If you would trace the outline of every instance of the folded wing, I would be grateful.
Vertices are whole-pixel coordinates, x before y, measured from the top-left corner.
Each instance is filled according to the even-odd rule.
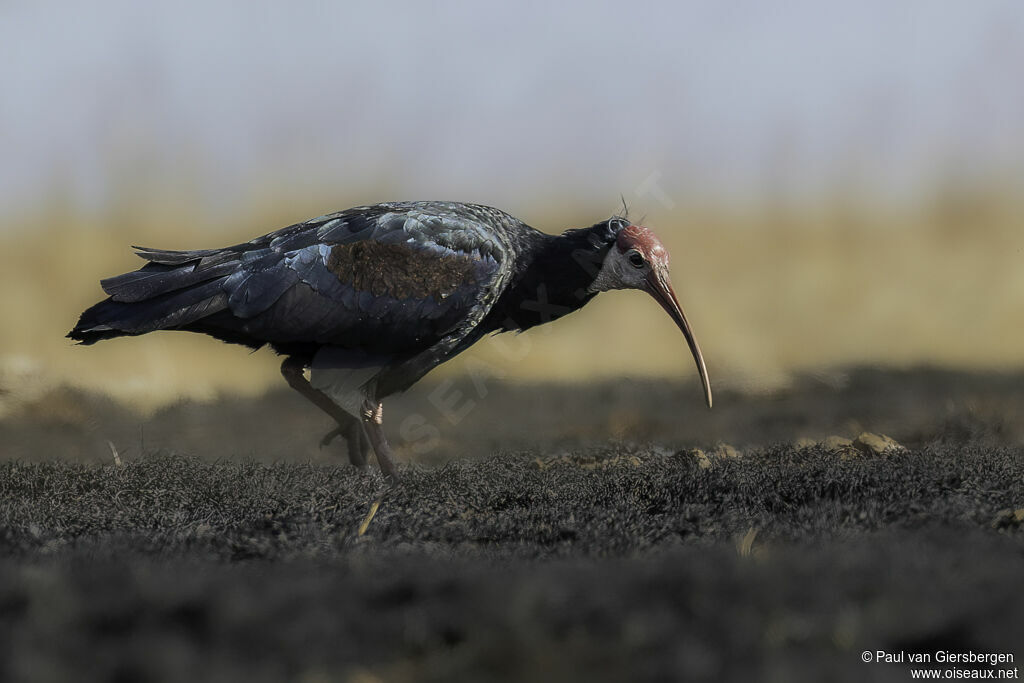
[[[494,221],[515,220],[489,207],[434,203],[405,203],[360,207],[291,226],[246,243],[218,250],[177,251],[137,248],[140,256],[150,262],[139,270],[102,281],[110,298],[88,310],[69,336],[87,343],[113,336],[143,333],[159,329],[188,329],[253,346],[328,345],[352,351],[353,358],[367,354],[410,357],[431,350],[451,349],[484,316],[507,283],[511,271],[503,231],[493,229]]]

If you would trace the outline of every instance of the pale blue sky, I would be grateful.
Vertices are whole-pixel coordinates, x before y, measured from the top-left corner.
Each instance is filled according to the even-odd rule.
[[[681,201],[694,196],[761,197],[771,192],[799,198],[849,185],[864,193],[900,198],[929,187],[952,171],[982,177],[991,172],[1024,181],[1024,4],[1015,2],[705,3],[393,3],[215,2],[187,0],[163,4],[124,0],[92,3],[9,0],[0,4],[0,210],[45,200],[58,181],[70,186],[79,200],[96,205],[121,188],[108,174],[115,160],[154,185],[187,181],[200,185],[210,205],[229,207],[271,187],[285,198],[305,191],[357,200],[368,188],[387,187],[396,195],[375,199],[442,198],[482,201],[509,208],[562,201],[614,203],[656,172],[668,196]]]

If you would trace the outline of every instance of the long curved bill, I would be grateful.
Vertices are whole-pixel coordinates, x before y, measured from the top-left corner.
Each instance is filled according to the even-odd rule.
[[[703,386],[706,402],[710,409],[712,405],[712,394],[707,369],[698,343],[677,299],[666,272],[660,269],[653,269],[647,278],[647,290],[661,305],[676,323],[684,335],[694,358]]]

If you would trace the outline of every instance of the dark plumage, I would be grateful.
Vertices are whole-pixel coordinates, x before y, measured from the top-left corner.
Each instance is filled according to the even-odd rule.
[[[68,336],[86,345],[114,337],[171,329],[199,332],[254,348],[268,345],[287,357],[281,369],[291,385],[337,419],[354,463],[365,463],[368,436],[383,467],[394,475],[380,425],[381,399],[409,387],[423,375],[490,332],[527,329],[578,309],[604,288],[633,287],[651,289],[646,282],[656,283],[655,271],[667,270],[667,253],[648,230],[643,239],[626,236],[627,220],[615,218],[556,236],[537,231],[504,212],[487,206],[441,202],[404,202],[358,207],[293,225],[241,244],[221,249],[181,251],[135,248],[148,263],[139,270],[100,281],[109,298],[86,310]],[[625,253],[645,251],[647,273],[634,274],[624,265]],[[703,375],[703,363],[688,328],[684,327]],[[312,367],[312,385],[303,374],[304,367]]]

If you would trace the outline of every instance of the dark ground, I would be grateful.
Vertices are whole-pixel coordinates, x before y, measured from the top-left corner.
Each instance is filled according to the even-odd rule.
[[[399,680],[633,680],[907,681],[909,666],[861,662],[862,650],[1006,652],[1024,658],[1024,374],[859,370],[798,381],[791,390],[760,397],[719,391],[713,412],[700,407],[696,384],[617,382],[572,387],[496,385],[421,386],[387,406],[386,419],[399,453],[412,462],[402,487],[385,492],[364,536],[358,529],[383,490],[380,476],[339,465],[338,450],[316,448],[328,420],[285,391],[259,399],[178,405],[145,419],[98,397],[60,390],[0,421],[0,680]],[[863,430],[889,434],[910,450],[882,455],[795,445],[799,437],[855,436]],[[739,457],[696,458],[693,447],[710,451],[721,440],[740,448]],[[476,402],[456,427],[445,417],[468,400]],[[402,439],[421,432],[423,422],[439,430],[439,439]],[[123,464],[114,465],[109,439]]]

